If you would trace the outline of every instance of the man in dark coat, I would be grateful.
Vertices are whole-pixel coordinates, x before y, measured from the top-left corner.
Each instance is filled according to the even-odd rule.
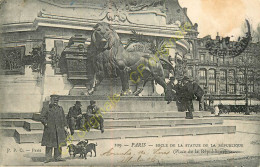
[[[193,119],[193,115],[192,112],[194,112],[193,102],[192,101],[194,97],[193,86],[192,82],[190,82],[188,77],[186,76],[185,76],[182,81],[183,83],[183,87],[181,89],[181,95],[182,93],[181,97],[182,97],[181,103],[184,108],[184,111],[188,110],[188,112],[186,116],[186,119]]]
[[[88,131],[89,131],[92,124],[96,125],[98,123],[100,126],[101,133],[105,132],[104,131],[104,124],[103,126],[104,120],[101,114],[100,110],[96,105],[96,101],[92,100],[91,99],[90,104],[87,108],[86,118],[86,122],[85,125]]]
[[[52,151],[54,147],[54,160],[57,161],[64,161],[61,157],[62,150],[62,146],[66,146],[66,136],[67,124],[64,112],[62,107],[58,105],[59,96],[53,95],[51,97],[51,104],[49,104],[47,108],[44,108],[41,114],[41,121],[44,126],[44,129],[41,146],[46,146],[46,159],[45,163],[51,162],[52,158]]]
[[[167,82],[167,87],[165,95],[165,100],[167,100],[167,104],[170,104],[171,102],[171,101],[175,100],[176,92],[174,89],[175,84],[174,86],[175,77],[170,77],[170,80],[168,84]]]
[[[179,77],[178,82],[176,85],[175,84],[173,89],[176,91],[176,102],[177,110],[180,112],[184,112],[185,110],[185,109],[182,103],[184,97],[182,96],[184,96],[182,92],[182,87],[183,87],[181,79]]]
[[[82,106],[80,101],[76,101],[75,105],[71,107],[70,108],[68,114],[66,118],[67,118],[67,122],[69,126],[71,133],[72,136],[74,134],[74,130],[77,129],[81,128],[81,125],[85,124],[82,122],[83,118],[82,120],[82,115],[81,106]]]
[[[204,94],[204,90],[200,87],[198,83],[194,82],[191,82],[192,86],[191,88],[194,93],[194,94],[197,98],[197,99],[199,102],[199,111],[204,111],[205,109]]]

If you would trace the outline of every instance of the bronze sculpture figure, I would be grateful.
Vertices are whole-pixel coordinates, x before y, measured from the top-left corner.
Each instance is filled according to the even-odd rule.
[[[166,92],[166,85],[164,72],[163,68],[162,63],[167,64],[170,68],[174,69],[170,62],[155,55],[151,53],[146,53],[138,51],[134,52],[130,52],[125,49],[118,35],[111,25],[107,23],[103,22],[95,25],[94,30],[91,37],[91,53],[93,60],[94,70],[95,68],[93,83],[89,91],[89,95],[93,94],[96,87],[101,83],[105,76],[105,71],[111,77],[119,76],[121,80],[122,86],[122,90],[121,95],[127,95],[131,94],[131,90],[129,89],[129,85],[130,73],[134,71],[138,68],[143,72],[142,77],[144,81],[143,87],[150,76],[155,82],[162,86]],[[142,92],[142,88],[133,94],[137,95]]]

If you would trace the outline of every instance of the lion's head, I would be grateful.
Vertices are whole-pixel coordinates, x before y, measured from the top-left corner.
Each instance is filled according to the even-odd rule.
[[[118,43],[120,40],[118,35],[114,30],[110,24],[104,22],[100,22],[102,23],[99,23],[94,26],[94,30],[92,36],[91,35],[91,40],[94,45],[97,49],[109,49],[113,47],[113,45],[118,44]]]

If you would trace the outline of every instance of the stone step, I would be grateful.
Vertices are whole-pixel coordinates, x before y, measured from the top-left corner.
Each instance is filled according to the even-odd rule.
[[[183,118],[187,115],[186,114],[185,112],[169,111],[164,111],[166,112],[103,112],[102,115],[104,119],[112,119],[116,120],[123,119],[144,119],[163,118]],[[196,111],[192,113],[194,117],[201,117],[199,118],[205,117],[209,117],[213,116],[210,112],[206,112]],[[33,120],[39,121],[40,119],[40,113],[34,113],[33,116]]]
[[[7,113],[1,112],[0,115],[0,119],[30,119],[32,118],[34,113],[13,113],[9,112]]]
[[[173,126],[192,125],[200,125],[209,124],[207,125],[222,124],[224,120],[212,118],[200,118],[191,120],[182,118],[160,119],[156,118],[154,119],[143,119],[123,120],[105,120],[105,121],[104,125],[106,129],[109,128],[121,128],[123,127],[128,128],[126,127],[132,128],[136,128],[154,126]],[[31,120],[28,120],[24,122],[24,128],[29,131],[32,130],[43,130],[43,126],[41,122],[39,122]]]
[[[23,128],[17,128],[14,133],[14,137],[17,143],[37,143],[41,142],[41,138],[42,138],[43,131],[41,130],[28,131]]]
[[[44,127],[42,123],[38,121],[30,120],[28,120],[24,122],[24,126],[23,127],[27,130],[29,131],[34,130],[43,130]]]
[[[29,131],[32,130],[41,130],[43,129],[43,125],[40,122],[32,120],[33,119],[0,119],[0,127],[24,127],[25,129]]]
[[[22,127],[24,126],[24,122],[29,119],[0,119],[0,127]]]
[[[140,112],[109,112],[103,113],[103,117],[106,119],[112,119],[116,120],[121,119],[145,119],[164,118],[183,118],[187,115],[186,114],[185,112],[177,112],[168,111],[164,112],[150,112],[146,113]],[[193,115],[195,117],[200,117],[200,118],[204,117],[211,116],[211,113],[209,112],[194,112]]]
[[[12,137],[14,137],[14,133],[15,133],[17,127],[0,127],[0,132],[1,136]]]
[[[190,120],[190,119],[181,118],[175,119],[177,118],[173,119],[154,119],[136,120],[106,120],[104,124],[105,128],[125,128],[129,127],[134,128],[153,127],[167,126],[170,127],[176,126],[193,125],[205,125],[205,124],[209,125],[222,124],[223,122],[223,120],[211,118],[206,118],[200,119],[202,118],[194,119]]]
[[[110,129],[106,129],[104,133],[101,133],[100,130],[91,129],[90,132],[77,130],[73,136],[71,140],[93,139],[97,140],[98,139],[115,139],[134,138],[157,137],[175,136],[196,135],[216,134],[235,133],[236,131],[236,126],[210,125],[205,125],[203,126],[191,126],[169,127],[164,127],[142,128],[130,128]],[[43,131],[41,130],[27,131],[24,129],[16,129],[14,136],[18,143],[37,143],[41,142]]]

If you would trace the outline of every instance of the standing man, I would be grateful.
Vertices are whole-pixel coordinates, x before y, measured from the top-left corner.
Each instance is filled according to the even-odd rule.
[[[167,100],[167,104],[170,104],[172,100],[173,101],[174,100],[176,95],[176,91],[174,90],[175,84],[174,86],[175,77],[170,77],[170,80],[168,84],[167,82],[167,87],[165,95],[165,99]]]
[[[181,89],[182,98],[181,103],[184,108],[184,111],[188,110],[188,113],[186,115],[186,119],[193,119],[193,115],[192,112],[194,112],[193,102],[192,101],[194,97],[193,86],[192,82],[190,82],[188,77],[186,76],[185,76],[182,81],[183,83],[183,87]]]
[[[100,110],[96,105],[96,101],[92,100],[91,99],[90,104],[87,108],[86,121],[85,126],[87,122],[87,124],[88,124],[86,128],[87,128],[88,132],[90,130],[90,126],[93,124],[93,120],[95,125],[96,124],[98,123],[100,126],[101,133],[105,132],[104,131],[104,124],[103,126],[104,120],[100,112]]]
[[[71,107],[70,108],[68,114],[66,118],[67,118],[67,122],[69,126],[71,133],[72,136],[74,134],[74,130],[76,129],[80,129],[81,127],[81,125],[85,124],[81,121],[83,121],[82,116],[81,106],[82,106],[80,101],[76,101],[75,105]]]
[[[182,83],[181,79],[179,78],[178,77],[178,82],[174,87],[173,89],[176,91],[176,104],[178,112],[184,112],[185,110],[185,109],[182,103],[183,103],[182,100],[183,102],[184,95],[182,91],[183,86]]]
[[[64,112],[62,107],[58,105],[59,97],[56,95],[51,95],[51,104],[49,104],[47,108],[44,108],[41,114],[41,121],[44,126],[44,130],[41,144],[42,146],[46,146],[46,158],[45,163],[51,162],[52,158],[52,151],[54,147],[54,160],[57,161],[65,161],[61,157],[62,150],[62,146],[66,146],[66,131],[68,131],[67,123],[66,120]]]

